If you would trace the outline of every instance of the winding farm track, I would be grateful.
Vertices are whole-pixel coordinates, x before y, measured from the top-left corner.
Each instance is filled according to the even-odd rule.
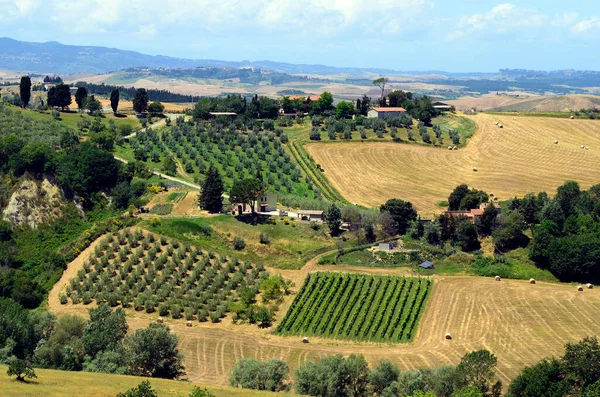
[[[463,183],[493,193],[502,200],[532,192],[546,191],[551,194],[567,180],[577,180],[584,189],[600,182],[600,121],[534,117],[519,117],[479,114],[472,117],[478,126],[477,132],[464,149],[453,151],[427,146],[389,143],[314,143],[306,145],[306,149],[325,170],[325,174],[334,186],[348,201],[369,206],[378,206],[390,198],[401,198],[412,202],[420,213],[429,214],[439,213],[442,209],[435,204],[447,198],[450,192],[459,184]],[[495,124],[498,120],[505,127],[500,129]],[[580,145],[589,146],[590,150],[581,149]]]
[[[180,338],[180,348],[185,357],[185,366],[190,380],[224,385],[236,361],[243,357],[251,357],[263,360],[275,357],[287,360],[293,372],[301,362],[334,354],[362,353],[372,365],[382,358],[389,358],[405,369],[457,364],[464,353],[485,347],[498,356],[498,375],[506,385],[523,367],[548,356],[562,354],[565,343],[579,340],[587,336],[600,334],[600,289],[578,292],[573,285],[542,283],[531,285],[526,281],[504,280],[498,283],[492,279],[471,277],[435,277],[432,291],[413,343],[403,344],[360,343],[310,337],[310,344],[303,344],[300,337],[282,337],[271,334],[272,329],[263,331],[252,325],[233,325],[228,317],[220,324],[194,322],[193,328],[186,327],[184,320],[165,319],[167,323]],[[93,248],[89,248],[70,264],[65,274],[49,295],[49,309],[58,314],[67,313],[85,315],[88,307],[81,305],[60,305],[58,301],[59,292],[76,273]],[[336,269],[330,266],[320,267],[312,259],[303,269],[279,271],[269,268],[269,272],[280,273],[294,280],[298,289],[309,271]],[[127,309],[127,318],[131,330],[144,327],[156,319],[156,315],[149,315]],[[345,271],[360,271],[366,273],[381,273],[381,269],[344,267]],[[282,304],[278,319],[282,318],[293,296]],[[445,340],[445,332],[450,332],[454,340]]]

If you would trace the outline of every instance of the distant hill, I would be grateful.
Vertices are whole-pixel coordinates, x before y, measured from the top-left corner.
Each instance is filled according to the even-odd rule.
[[[387,69],[373,68],[349,68],[320,65],[294,64],[270,61],[245,61],[235,62],[205,59],[188,59],[163,56],[152,56],[133,51],[128,51],[112,48],[93,46],[83,46],[65,45],[54,41],[42,43],[20,41],[9,38],[0,38],[0,69],[29,72],[64,74],[87,73],[105,73],[134,67],[163,68],[226,67],[234,68],[251,67],[270,70],[281,73],[294,74],[351,74],[355,75],[370,74],[404,75],[433,74],[445,76],[458,76],[462,75],[437,71],[418,72],[414,71],[402,72]]]
[[[497,96],[493,95],[478,98],[466,97],[455,100],[446,101],[453,105],[459,110],[467,110],[473,108],[496,112],[568,112],[583,109],[587,109],[600,108],[600,97],[588,95],[564,95],[548,96],[514,97],[503,95]]]

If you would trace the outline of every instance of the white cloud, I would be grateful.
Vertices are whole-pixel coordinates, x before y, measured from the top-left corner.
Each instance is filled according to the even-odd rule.
[[[566,13],[559,14],[555,14],[554,18],[551,22],[552,26],[566,27],[570,26],[576,22],[579,17],[579,13],[575,12],[564,12]]]
[[[586,32],[590,30],[596,29],[600,29],[600,18],[595,16],[583,20],[573,25],[571,29],[575,32],[577,33],[581,33]]]

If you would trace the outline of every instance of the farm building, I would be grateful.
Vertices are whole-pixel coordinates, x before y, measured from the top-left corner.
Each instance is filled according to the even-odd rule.
[[[378,249],[381,251],[389,251],[393,250],[396,246],[396,242],[394,241],[389,241],[391,242],[381,243],[379,244]]]
[[[481,203],[479,208],[468,210],[451,210],[443,212],[445,215],[449,215],[455,217],[464,216],[468,218],[469,222],[475,223],[476,218],[480,217],[489,204],[490,203]],[[500,206],[496,206],[496,211],[498,215],[501,214],[501,210]]]
[[[301,210],[297,212],[298,216],[301,220],[310,221],[323,221],[324,217],[323,216],[323,211],[317,210]]]
[[[213,117],[214,117],[224,116],[233,117],[237,116],[237,114],[233,112],[209,112],[209,115]]]
[[[417,266],[424,269],[435,269],[434,263],[430,261],[426,261]]]
[[[432,104],[434,108],[443,111],[447,111],[451,109],[452,107],[452,106],[442,102],[437,101]]]
[[[273,193],[269,192],[268,192],[259,198],[257,207],[259,212],[267,212],[276,211],[277,209],[277,195]]]
[[[368,110],[368,118],[375,118],[382,119],[390,117],[399,117],[401,114],[406,112],[405,108],[399,107],[376,107]]]

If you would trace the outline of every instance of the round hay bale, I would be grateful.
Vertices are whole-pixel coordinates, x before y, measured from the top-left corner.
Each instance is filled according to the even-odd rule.
[[[455,146],[454,145],[453,150],[458,150],[457,146]]]
[[[452,146],[448,146],[448,150],[452,150]]]
[[[452,337],[450,333],[448,331],[445,335],[445,339],[450,340],[452,340]]]
[[[157,319],[157,323],[163,323],[163,321],[162,317],[160,317]]]
[[[186,326],[188,327],[192,327],[192,321],[187,320],[189,321],[186,322]]]
[[[309,339],[307,337],[303,337],[302,342],[303,343],[309,343]]]
[[[499,125],[501,123],[497,122],[496,121],[495,125]]]
[[[586,147],[583,145],[581,145],[580,148],[583,149]]]
[[[490,192],[489,195],[490,197],[494,197],[494,193]]]
[[[558,140],[554,140],[554,144],[558,144]]]
[[[494,201],[498,201],[498,197],[494,197]]]
[[[585,149],[588,150],[590,149],[589,146],[586,146]]]
[[[473,171],[476,172],[479,170],[477,168],[473,168]]]
[[[531,284],[536,284],[536,280],[532,278],[529,280],[530,285]]]
[[[586,287],[589,289],[593,289],[593,284],[589,283],[585,285],[587,286]]]
[[[580,292],[584,290],[583,287],[583,285],[582,287],[581,285],[577,287],[577,291],[581,291]]]
[[[574,119],[575,118],[572,114],[572,116],[570,116],[570,119]]]
[[[503,128],[503,125],[501,124],[499,124],[499,128]]]
[[[495,275],[495,281],[501,281],[501,277],[497,275],[496,277]]]

